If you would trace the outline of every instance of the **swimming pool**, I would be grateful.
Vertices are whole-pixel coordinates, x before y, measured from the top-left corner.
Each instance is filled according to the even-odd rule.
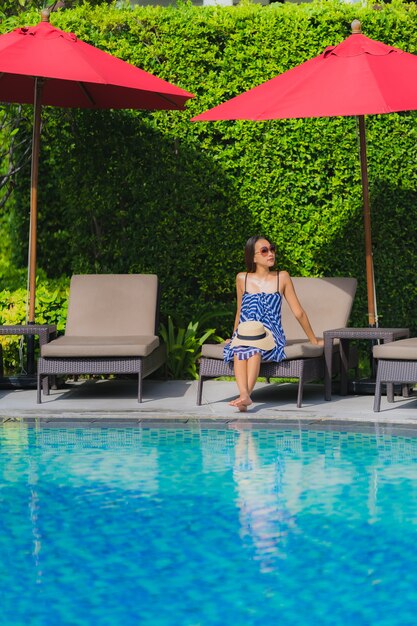
[[[0,426],[0,625],[161,626],[343,625],[386,626],[415,624],[417,604],[417,438],[373,433],[283,429],[175,427],[163,428],[33,428],[20,424]]]

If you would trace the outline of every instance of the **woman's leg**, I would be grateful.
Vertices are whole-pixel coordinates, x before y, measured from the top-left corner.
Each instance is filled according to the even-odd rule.
[[[252,357],[248,360],[247,377],[247,381],[249,396],[250,396],[253,390],[259,375],[260,368],[261,362],[261,354],[257,354]]]
[[[252,403],[250,396],[256,382],[259,372],[261,360],[260,354],[256,354],[247,360],[239,360],[236,355],[234,358],[234,370],[240,397],[230,403],[241,411],[246,411],[247,407]]]
[[[243,398],[249,398],[248,383],[248,379],[247,370],[248,360],[239,360],[236,354],[234,357],[234,371],[235,377],[239,392],[239,397],[229,403],[235,407]]]

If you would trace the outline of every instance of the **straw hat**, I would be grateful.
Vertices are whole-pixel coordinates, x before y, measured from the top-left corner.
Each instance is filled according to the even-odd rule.
[[[241,322],[238,327],[236,335],[232,340],[230,345],[231,347],[238,346],[251,346],[266,350],[271,350],[276,346],[271,332],[259,321],[251,320],[252,321]]]

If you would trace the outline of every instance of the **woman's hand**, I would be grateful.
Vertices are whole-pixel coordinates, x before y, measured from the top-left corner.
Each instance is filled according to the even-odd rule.
[[[310,342],[314,345],[324,346],[324,339],[315,337],[314,340],[310,340]]]

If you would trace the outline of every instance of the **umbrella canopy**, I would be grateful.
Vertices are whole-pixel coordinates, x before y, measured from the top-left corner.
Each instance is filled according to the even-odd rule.
[[[368,300],[368,316],[370,325],[377,323],[375,305],[375,291],[372,256],[371,226],[366,158],[366,141],[364,115],[379,114],[417,109],[417,81],[409,78],[417,75],[417,56],[368,38],[361,34],[360,24],[356,19],[352,24],[352,34],[338,45],[326,48],[322,54],[240,95],[193,118],[192,121],[237,120],[264,120],[309,117],[358,116],[359,120],[360,153],[364,209],[365,242]]]
[[[42,105],[99,109],[183,109],[186,101],[193,95],[167,82],[78,39],[74,34],[62,31],[54,27],[47,21],[49,14],[45,12],[40,23],[33,27],[19,28],[0,37],[0,101],[5,102],[34,104],[34,85],[36,77],[44,79],[42,94]]]
[[[73,34],[59,30],[49,23],[49,11],[43,10],[40,24],[33,27],[20,28],[0,36],[0,102],[34,104],[34,116],[32,150],[29,262],[29,323],[34,322],[35,309],[37,200],[41,112],[42,105],[96,109],[184,109],[185,102],[194,95],[86,43],[81,41]]]

